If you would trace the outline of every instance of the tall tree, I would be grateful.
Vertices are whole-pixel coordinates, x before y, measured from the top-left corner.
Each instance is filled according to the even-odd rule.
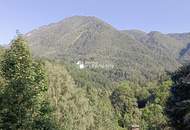
[[[177,71],[173,74],[172,79],[174,83],[171,91],[171,95],[169,99],[168,100],[167,108],[166,110],[171,122],[172,126],[177,130],[189,130],[190,128],[190,65],[186,66],[181,67],[178,71]]]
[[[2,92],[1,98],[0,125],[0,129],[13,130],[26,130],[38,129],[45,130],[51,128],[41,125],[41,128],[37,127],[36,125],[43,122],[39,120],[49,119],[49,116],[47,115],[48,111],[44,110],[43,108],[45,101],[45,93],[48,89],[47,85],[45,72],[43,68],[41,63],[35,62],[32,59],[29,49],[25,40],[19,35],[12,43],[9,49],[5,52],[2,64],[1,72],[2,76],[5,80],[4,88]],[[45,124],[51,124],[50,119],[49,121],[49,122]],[[46,104],[46,108],[48,108]]]

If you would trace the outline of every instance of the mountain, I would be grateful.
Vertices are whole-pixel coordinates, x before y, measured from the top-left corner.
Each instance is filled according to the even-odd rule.
[[[173,34],[168,34],[169,36],[174,38],[180,42],[184,45],[182,49],[180,51],[179,56],[179,60],[183,63],[189,63],[190,57],[190,33],[177,33]]]
[[[161,32],[153,31],[149,33],[146,33],[139,30],[126,30],[128,31],[124,31],[124,32],[129,34],[130,35],[134,38],[142,43],[147,44],[149,44],[149,46],[153,46],[156,44],[157,44],[155,47],[164,51],[166,51],[174,54],[177,59],[181,62],[189,62],[190,54],[189,56],[190,38],[190,33],[176,33],[162,34]],[[161,46],[162,48],[162,49],[157,47],[159,46],[157,45]],[[185,57],[187,58],[184,58]]]
[[[147,33],[142,31],[136,30],[126,30],[122,31],[117,29],[113,27],[109,24],[95,17],[87,16],[74,16],[65,19],[59,22],[44,26],[34,30],[24,35],[29,42],[30,47],[35,57],[40,57],[52,59],[65,60],[70,61],[75,63],[80,60],[97,65],[97,64],[103,68],[107,65],[111,65],[115,67],[111,68],[107,68],[115,75],[119,75],[124,78],[133,80],[140,79],[144,81],[148,79],[155,79],[159,76],[166,71],[173,71],[177,69],[177,67],[181,65],[179,60],[182,49],[186,48],[188,39],[187,36],[179,36],[179,34],[163,34],[159,32],[153,32]],[[185,51],[185,54],[189,51]]]
[[[157,51],[161,53],[161,54],[173,56],[176,58],[177,58],[181,55],[180,54],[181,49],[185,47],[187,43],[188,42],[183,42],[176,38],[176,36],[174,36],[172,37],[173,34],[164,34],[160,32],[156,31],[153,31],[149,33],[143,33],[140,31],[134,31],[128,30],[130,31],[124,31],[127,33],[132,36],[137,40],[144,44],[145,45],[149,48],[154,49],[152,50]]]

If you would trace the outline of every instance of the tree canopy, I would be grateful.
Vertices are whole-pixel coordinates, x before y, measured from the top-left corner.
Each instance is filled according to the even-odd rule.
[[[172,126],[177,130],[181,130],[181,129],[185,130],[189,130],[190,128],[190,65],[188,65],[182,67],[172,75],[172,79],[174,83],[172,88],[171,91],[171,95],[169,99],[168,98],[167,108],[166,110]]]
[[[50,129],[55,128],[50,118],[49,114],[50,113],[46,110],[51,108],[47,105],[48,101],[45,100],[45,93],[48,89],[47,80],[46,76],[45,71],[41,62],[36,62],[33,60],[26,42],[20,35],[14,40],[12,42],[10,48],[6,50],[2,62],[1,73],[2,77],[5,81],[3,89],[1,92],[1,96],[0,123],[0,128],[8,130],[8,129],[13,130],[17,129],[22,130],[26,130],[41,129],[46,130]],[[40,123],[40,128],[38,127]]]

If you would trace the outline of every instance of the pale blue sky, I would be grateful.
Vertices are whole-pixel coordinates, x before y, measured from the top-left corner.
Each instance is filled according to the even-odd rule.
[[[0,43],[6,43],[13,38],[15,34],[15,30],[18,29],[23,33],[25,33],[40,26],[59,21],[67,17],[75,15],[82,15],[95,16],[111,24],[115,27],[119,29],[138,29],[143,30],[147,32],[153,30],[161,31],[165,33],[172,32],[190,32],[190,0],[0,0]]]

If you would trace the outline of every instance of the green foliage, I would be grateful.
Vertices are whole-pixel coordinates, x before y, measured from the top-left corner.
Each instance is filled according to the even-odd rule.
[[[189,78],[190,72],[190,65],[188,65],[182,67],[172,75],[172,79],[174,83],[172,89],[170,99],[169,97],[167,105],[166,110],[172,125],[176,130],[182,130],[180,129],[186,130],[190,129],[190,115],[189,117],[190,109],[190,76]]]
[[[167,126],[167,119],[165,115],[164,116],[164,111],[163,107],[158,104],[151,104],[149,105],[142,110],[142,119],[146,122],[147,126],[145,128],[149,129],[150,130],[161,130],[165,127]]]
[[[114,114],[111,103],[109,99],[109,92],[105,91],[103,85],[97,83],[97,88],[95,82],[92,82],[91,77],[87,79],[83,78],[84,73],[80,73],[76,72],[75,75],[76,84],[65,68],[62,64],[46,62],[46,69],[48,72],[49,91],[48,92],[49,97],[51,97],[51,104],[55,107],[55,111],[54,115],[58,118],[58,122],[60,123],[63,130],[100,130],[116,130],[117,128],[116,120],[114,118]],[[89,82],[85,82],[85,81],[89,79]],[[74,70],[69,70],[70,73]]]
[[[162,83],[157,87],[152,90],[152,95],[154,98],[154,100],[150,100],[146,107],[142,109],[142,119],[144,123],[145,127],[144,129],[156,130],[160,130],[168,128],[169,124],[168,123],[168,119],[165,113],[165,107],[167,100],[170,95],[170,90],[172,83],[172,81],[171,80],[167,80]]]
[[[41,105],[41,108],[40,108],[38,116],[35,118],[32,129],[35,130],[56,130],[61,129],[57,126],[59,126],[55,120],[52,114],[53,112],[53,110],[50,104],[48,103],[50,102],[44,101],[43,102]]]
[[[78,87],[95,87],[97,88],[110,90],[114,87],[111,80],[105,76],[103,72],[99,69],[79,69],[76,65],[68,63],[64,63],[64,64],[67,69],[69,73],[72,77],[74,79],[75,85],[76,83]]]
[[[14,41],[9,49],[5,53],[1,66],[0,89],[0,125],[2,129],[18,129],[23,130],[27,129],[42,130],[54,130],[58,129],[65,130],[119,130],[128,129],[129,126],[137,124],[144,130],[159,130],[168,128],[168,119],[165,115],[165,111],[168,97],[170,96],[170,86],[172,86],[172,81],[168,80],[161,83],[157,81],[148,82],[143,85],[141,81],[146,81],[146,78],[139,79],[138,75],[142,73],[137,69],[132,72],[129,82],[124,80],[128,77],[122,78],[119,71],[123,71],[123,69],[118,68],[115,70],[91,69],[80,69],[75,65],[68,63],[63,65],[62,62],[53,61],[55,62],[45,61],[43,64],[40,60],[34,61],[31,56],[28,48],[24,40],[20,37]],[[188,97],[183,95],[188,93],[187,89],[176,89],[180,92],[175,92],[175,97],[179,96]],[[188,106],[188,101],[176,104],[176,109],[182,110],[181,108]],[[183,76],[188,74],[185,69],[182,73],[178,73],[172,78],[179,79],[182,77],[186,80]],[[187,125],[190,117],[187,113],[184,118]],[[159,81],[166,78],[159,75]],[[184,83],[179,80],[174,84]],[[147,79],[156,79],[147,77]],[[47,77],[45,72],[49,75]],[[174,100],[169,103],[172,104]],[[173,94],[171,100],[174,97]],[[127,73],[123,75],[128,75]]]
[[[170,90],[173,83],[171,80],[166,80],[168,81],[165,81],[158,86],[157,89],[154,90],[155,99],[154,103],[161,105],[162,107],[166,107],[165,106],[167,102],[167,100],[170,95]]]
[[[160,130],[168,128],[168,120],[165,114],[165,105],[170,93],[170,88],[172,84],[172,80],[167,80],[160,84],[150,83],[145,84],[147,85],[141,86],[140,86],[131,82],[127,81],[122,82],[113,92],[111,96],[111,100],[117,116],[118,124],[121,127],[126,129],[131,125],[136,125],[136,124],[140,125],[140,128],[144,130]]]
[[[55,110],[54,114],[58,121],[61,127],[61,129],[66,130],[85,130],[90,127],[91,123],[92,125],[93,119],[91,113],[91,108],[89,107],[88,100],[85,96],[85,95],[84,91],[79,88],[76,87],[72,78],[68,73],[62,64],[55,64],[48,62],[46,62],[46,69],[48,73],[48,80],[49,86],[48,95],[50,98],[52,106],[54,106]]]
[[[136,100],[134,91],[131,87],[129,82],[124,82],[112,93],[111,98],[112,104],[115,109],[116,112],[118,117],[118,123],[120,127],[127,128],[131,125],[134,124],[140,124],[140,118],[141,114],[138,108],[137,100]]]
[[[33,61],[28,48],[24,39],[20,36],[15,40],[13,41],[10,48],[5,52],[4,57],[2,61],[2,76],[5,80],[4,88],[2,91],[1,96],[0,123],[0,129],[8,129],[13,130],[17,129],[22,130],[32,130],[35,123],[38,117],[40,117],[40,109],[42,108],[42,104],[44,100],[44,94],[47,90],[47,82],[45,73],[42,64],[37,62]],[[43,129],[45,130],[49,128],[42,127],[38,129]]]

